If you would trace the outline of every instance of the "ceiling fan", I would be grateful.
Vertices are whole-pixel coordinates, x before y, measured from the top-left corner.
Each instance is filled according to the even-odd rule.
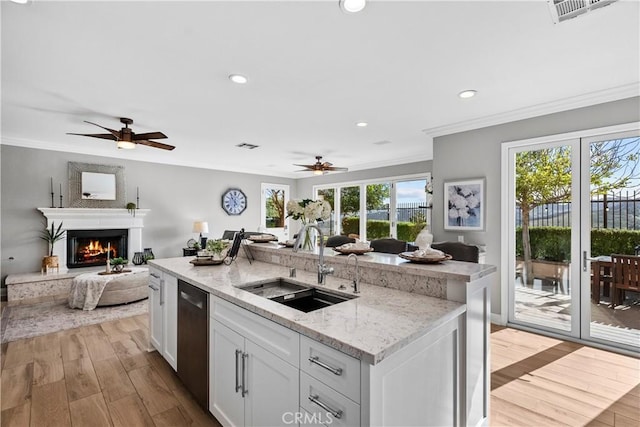
[[[153,132],[138,134],[134,133],[128,126],[132,124],[134,120],[127,118],[120,118],[120,122],[124,124],[125,127],[118,131],[104,127],[98,124],[87,121],[84,122],[100,127],[110,133],[93,134],[67,133],[71,135],[86,136],[117,141],[117,147],[120,149],[133,149],[138,144],[166,150],[172,150],[176,147],[174,146],[150,140],[153,139],[163,139],[168,137],[161,132]]]
[[[329,162],[321,162],[322,156],[314,156],[317,160],[315,164],[309,165],[294,164],[295,166],[299,166],[304,168],[306,168],[298,171],[312,171],[316,175],[321,175],[326,173],[330,171],[348,171],[348,168],[339,167],[335,167]]]

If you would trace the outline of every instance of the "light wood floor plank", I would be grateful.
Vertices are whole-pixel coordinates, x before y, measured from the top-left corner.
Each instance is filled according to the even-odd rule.
[[[98,393],[69,403],[72,426],[76,427],[89,426],[93,427],[112,426],[111,417],[103,397],[102,394]]]
[[[142,401],[138,395],[131,395],[115,401],[107,403],[114,427],[129,427],[133,426],[140,427],[154,427],[153,421],[146,409]]]
[[[73,401],[101,392],[100,387],[91,360],[87,358],[83,358],[64,363],[65,378],[67,386],[69,401]]]
[[[138,346],[135,341],[128,339],[111,343],[116,353],[126,371],[128,371],[142,367],[148,366],[149,362],[145,354]]]
[[[57,426],[71,426],[71,421],[70,419],[65,380],[33,387],[31,411],[31,427]]]
[[[100,328],[99,332],[95,332],[95,329],[90,329],[90,333],[84,334],[84,341],[90,356],[91,360],[96,361],[107,359],[116,356],[112,346],[106,335]]]
[[[31,397],[33,376],[33,363],[29,363],[24,365],[20,365],[3,369],[1,381],[1,409],[3,410],[14,407],[21,406],[28,402]]]
[[[48,351],[41,351],[35,355],[33,365],[33,385],[41,385],[62,380],[64,377],[64,371],[62,358],[60,356],[60,349],[59,348]]]
[[[136,394],[136,391],[119,359],[116,357],[94,362],[94,368],[103,394],[107,402],[115,401],[132,394]]]
[[[8,343],[6,355],[5,354],[4,368],[11,368],[20,365],[24,365],[32,362],[34,357],[33,344],[33,338],[23,339],[11,342]]]
[[[28,426],[30,423],[31,404],[30,401],[25,404],[7,409],[2,411],[0,415],[1,423],[1,427],[21,427]]]
[[[64,335],[61,339],[61,350],[63,362],[67,362],[86,357],[90,357],[84,341],[84,337],[79,333],[72,333],[74,334]]]
[[[147,366],[133,370],[128,373],[131,380],[138,393],[142,399],[150,415],[155,415],[179,405],[179,403],[161,378],[150,366]]]
[[[182,406],[178,406],[155,415],[152,418],[156,427],[164,427],[187,426],[191,425],[193,421],[188,415],[185,410],[180,407]]]

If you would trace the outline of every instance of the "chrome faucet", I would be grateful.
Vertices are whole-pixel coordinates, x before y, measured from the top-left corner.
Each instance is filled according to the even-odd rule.
[[[324,263],[324,236],[322,230],[315,224],[306,224],[298,233],[298,235],[293,246],[293,252],[297,252],[300,247],[302,242],[302,238],[306,233],[309,228],[314,228],[318,231],[320,240],[319,254],[318,265],[318,283],[322,285],[326,284],[326,276],[334,273],[334,268],[326,266]]]
[[[360,293],[359,286],[359,277],[358,262],[358,258],[356,254],[352,253],[348,255],[347,260],[347,267],[349,263],[349,259],[353,257],[355,260],[355,278],[353,281],[353,285],[354,293]]]

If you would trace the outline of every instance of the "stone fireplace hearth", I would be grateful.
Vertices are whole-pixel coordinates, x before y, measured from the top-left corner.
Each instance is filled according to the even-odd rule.
[[[131,260],[135,252],[143,251],[142,236],[142,229],[144,225],[144,218],[150,209],[137,209],[134,216],[126,209],[73,208],[37,208],[47,219],[47,227],[51,227],[53,221],[56,228],[62,221],[64,230],[110,230],[127,229],[127,247],[126,252],[117,255]],[[59,257],[60,272],[67,271],[68,262],[67,257],[67,242],[63,241],[55,245],[53,254]]]

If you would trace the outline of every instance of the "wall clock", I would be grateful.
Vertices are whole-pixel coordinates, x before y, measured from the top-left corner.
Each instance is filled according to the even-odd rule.
[[[239,189],[229,189],[222,195],[222,207],[228,215],[239,215],[245,210],[247,206],[246,195]]]

